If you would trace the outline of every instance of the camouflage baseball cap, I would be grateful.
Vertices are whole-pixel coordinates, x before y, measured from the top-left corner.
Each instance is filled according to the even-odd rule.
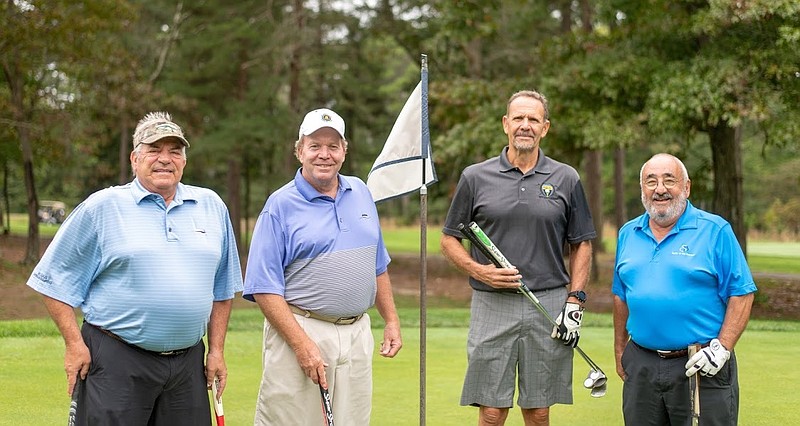
[[[143,117],[137,125],[132,140],[134,149],[140,144],[151,144],[159,140],[166,138],[174,138],[180,141],[185,147],[191,146],[185,137],[181,128],[173,122],[169,113],[163,112],[150,112]]]

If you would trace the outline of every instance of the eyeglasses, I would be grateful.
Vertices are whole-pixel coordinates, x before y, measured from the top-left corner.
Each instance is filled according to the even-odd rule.
[[[671,189],[677,186],[679,182],[677,179],[671,178],[667,178],[660,180],[655,178],[651,178],[644,181],[644,187],[649,190],[655,190],[658,186],[660,182],[667,189]]]

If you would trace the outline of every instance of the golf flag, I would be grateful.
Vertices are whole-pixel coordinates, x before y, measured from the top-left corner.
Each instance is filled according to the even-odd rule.
[[[428,127],[427,90],[427,80],[423,77],[408,99],[400,113],[387,139],[382,151],[375,161],[367,179],[367,184],[376,203],[407,194],[417,190],[424,184],[428,186],[438,180],[432,162],[430,146],[430,135]]]

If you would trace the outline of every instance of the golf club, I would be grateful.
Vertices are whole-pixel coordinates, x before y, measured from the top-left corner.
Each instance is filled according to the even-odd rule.
[[[212,384],[211,391],[211,395],[214,405],[214,409],[216,417],[216,422],[217,426],[224,426],[225,423],[223,405],[221,396],[217,397],[218,378],[215,378]]]
[[[512,268],[513,266],[478,225],[473,221],[467,227],[460,223],[458,226],[459,231],[498,268]],[[573,347],[589,365],[591,370],[587,378],[584,382],[584,387],[592,389],[591,395],[595,397],[600,397],[606,394],[606,389],[607,377],[600,367],[578,346]],[[519,285],[519,291],[527,297],[534,305],[547,319],[553,326],[557,326],[557,324],[532,291],[520,280]]]
[[[80,373],[78,373],[71,397],[68,418],[68,426],[75,426],[77,423],[76,419],[77,415],[78,403],[78,399],[83,389],[84,385],[84,379],[81,380]]]
[[[690,399],[692,423],[693,426],[697,426],[699,424],[700,410],[698,373],[696,372],[695,374],[689,377],[689,383]],[[691,344],[687,347],[688,351],[688,357],[690,358],[695,355],[699,347],[697,344]]]
[[[607,387],[606,382],[603,382],[603,384],[593,388],[592,389],[590,393],[591,396],[597,398],[601,397],[605,395],[607,391]]]
[[[319,385],[320,392],[322,401],[322,406],[324,421],[325,421],[324,426],[334,426],[334,419],[332,411],[332,402],[328,390]]]

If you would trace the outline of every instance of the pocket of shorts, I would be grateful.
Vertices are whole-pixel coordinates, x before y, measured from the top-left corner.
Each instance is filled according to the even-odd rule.
[[[626,360],[628,357],[629,352],[631,349],[631,344],[632,346],[631,342],[627,343],[625,349],[624,347],[623,353],[620,359],[621,365],[625,374],[626,378],[629,376],[626,366]]]

